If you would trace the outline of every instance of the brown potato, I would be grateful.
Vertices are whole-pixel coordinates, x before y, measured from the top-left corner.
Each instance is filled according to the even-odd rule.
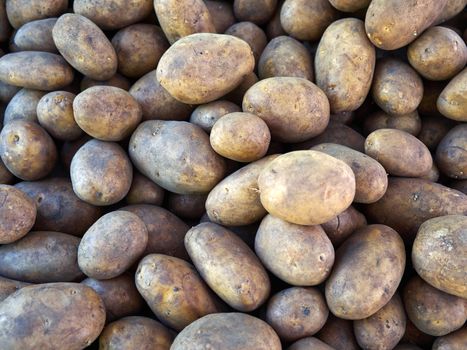
[[[110,279],[118,276],[125,272],[129,267],[139,259],[145,250],[148,240],[148,231],[144,222],[136,215],[128,211],[118,210],[104,215],[93,224],[84,235],[79,245],[78,252],[78,263],[80,268],[87,276],[97,279]]]
[[[226,97],[224,98],[240,106],[242,105],[243,98],[245,94],[248,89],[259,81],[259,80],[255,73],[253,71],[252,73],[248,74],[240,84],[233,90],[224,96]]]
[[[83,349],[90,345],[99,335],[105,325],[105,311],[103,302],[96,292],[89,287],[78,283],[52,283],[24,287],[3,301],[0,305],[0,313],[2,317],[2,326],[0,330],[0,342],[5,349],[67,349],[74,350]]]
[[[150,204],[159,206],[163,203],[165,190],[150,180],[146,177],[136,172],[133,176],[133,180],[129,191],[126,196],[126,200],[127,204]]]
[[[185,246],[189,255],[198,271],[205,281],[217,295],[233,308],[240,311],[251,311],[257,308],[267,300],[270,290],[270,282],[267,273],[256,256],[244,242],[232,232],[225,228],[213,223],[203,223],[190,229],[185,236]]]
[[[190,220],[199,220],[203,215],[205,211],[205,203],[207,198],[207,194],[190,194],[184,195],[182,194],[170,193],[168,197],[167,204],[167,208],[169,211],[182,218]]]
[[[0,42],[4,42],[9,40],[11,30],[9,21],[7,16],[6,9],[6,2],[7,1],[4,0],[0,1]]]
[[[258,63],[260,57],[268,42],[266,35],[262,29],[255,24],[251,22],[239,22],[234,24],[225,31],[225,34],[234,36],[243,40],[249,44],[253,53],[256,63]]]
[[[117,67],[117,56],[113,47],[110,42],[100,28],[89,19],[78,14],[68,13],[60,17],[57,21],[53,29],[53,39],[58,50],[65,59],[77,70],[84,75],[97,80],[104,80],[109,79],[116,73]]]
[[[433,345],[432,350],[464,350],[467,346],[467,327],[464,328],[445,336],[436,339]]]
[[[149,254],[139,264],[135,277],[137,289],[146,301],[151,309],[160,320],[170,327],[179,331],[198,319],[208,314],[219,312],[223,309],[219,302],[208,287],[203,281],[194,267],[186,261],[173,257],[157,254]]]
[[[410,113],[402,115],[395,115],[393,116],[388,114],[383,111],[378,111],[370,115],[365,119],[363,124],[363,128],[366,134],[369,134],[379,129],[385,129],[385,128],[401,130],[413,135],[416,136],[420,133],[422,126],[422,121],[417,111],[416,110]]]
[[[330,313],[326,323],[317,335],[317,338],[321,340],[325,343],[331,346],[336,350],[358,350],[360,349],[355,338],[351,321],[350,321],[335,317],[332,313]]]
[[[465,68],[453,78],[440,94],[437,101],[437,109],[446,117],[457,121],[466,122],[467,120],[467,115],[465,112],[467,108],[467,99],[466,95],[467,89],[467,68]]]
[[[277,0],[234,0],[233,6],[235,17],[240,21],[249,21],[254,23],[258,25],[265,24],[272,16],[275,10],[277,4]]]
[[[0,277],[0,303],[7,298],[7,297],[23,287],[30,285],[29,283],[14,280],[2,277]]]
[[[238,86],[247,75],[252,72],[255,64],[254,57],[250,47],[246,42],[238,38],[228,35],[201,33],[182,38],[170,47],[160,59],[157,69],[157,78],[160,83],[173,97],[181,102],[191,104],[201,104],[213,101],[221,97]],[[180,61],[180,57],[185,58]]]
[[[424,91],[423,92],[423,97],[417,109],[420,115],[430,117],[441,117],[442,115],[438,110],[436,104],[437,104],[437,100],[443,89],[444,89],[448,82],[438,81],[423,80]]]
[[[305,226],[292,224],[268,214],[262,221],[257,232],[255,239],[255,252],[265,267],[280,279],[291,285],[300,286],[310,286],[317,285],[324,281],[330,273],[334,262],[334,249],[331,242],[320,225],[312,226]],[[276,329],[281,337],[285,334]],[[286,337],[284,339],[293,340]]]
[[[13,180],[14,179],[14,175],[8,170],[1,159],[0,157],[0,184],[10,184]]]
[[[109,79],[105,80],[96,80],[85,76],[82,80],[80,86],[81,92],[88,88],[95,86],[112,86],[120,88],[127,91],[130,89],[130,81],[125,77],[117,73]]]
[[[6,11],[10,24],[16,29],[20,27],[24,24],[36,20],[50,17],[54,17],[66,12],[68,5],[68,0],[16,0],[12,1],[8,0],[6,3]]]
[[[301,339],[297,341],[287,348],[287,350],[311,350],[309,349],[318,350],[333,350],[335,349],[329,346],[325,343],[318,339],[313,337],[307,337]]]
[[[38,121],[36,109],[38,104],[40,100],[45,94],[45,92],[36,90],[27,89],[23,88],[17,92],[8,104],[5,111],[3,121],[4,125],[14,120],[22,120],[36,122]]]
[[[233,11],[233,7],[231,3],[222,1],[216,1],[206,0],[204,2],[210,14],[211,20],[214,26],[217,33],[224,33],[229,27],[233,25],[236,21]]]
[[[58,52],[52,37],[52,29],[58,18],[48,18],[29,22],[19,28],[12,39],[12,42],[19,51],[44,51],[54,53]]]
[[[111,142],[106,142],[93,139],[85,143],[76,153],[73,157],[70,168],[70,174],[71,180],[75,194],[82,200],[93,205],[102,206],[114,204],[118,202],[126,196],[131,186],[133,172],[131,163],[126,153],[118,144]]]
[[[190,117],[190,123],[200,126],[202,129],[208,133],[210,133],[213,126],[221,117],[227,114],[237,112],[241,112],[241,108],[234,103],[226,100],[220,100],[201,105],[196,108],[193,112]]]
[[[444,22],[454,17],[458,14],[464,9],[467,4],[466,0],[451,0],[446,3],[446,5],[440,13],[438,18],[437,18],[433,24],[434,25]]]
[[[452,121],[446,118],[440,117],[427,117],[422,119],[422,127],[420,132],[416,137],[425,144],[430,150],[435,151],[439,143],[442,139],[450,130],[454,126]]]
[[[467,124],[461,124],[450,130],[438,145],[436,153],[436,163],[443,174],[456,179],[467,179]]]
[[[367,225],[367,221],[364,215],[358,211],[352,206],[348,208],[340,214],[329,221],[322,224],[321,225],[329,239],[330,239],[334,247],[336,248],[343,242],[356,230]]]
[[[329,0],[332,6],[341,11],[346,12],[355,12],[357,11],[365,8],[370,4],[371,0]]]

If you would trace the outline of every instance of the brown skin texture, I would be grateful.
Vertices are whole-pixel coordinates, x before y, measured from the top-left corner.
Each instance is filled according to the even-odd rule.
[[[165,189],[180,194],[205,193],[209,191],[223,178],[225,171],[225,164],[223,159],[212,150],[208,136],[200,127],[186,122],[153,120],[141,123],[131,137],[129,148],[129,154],[133,163],[140,172]],[[165,149],[165,152],[160,152],[159,149]],[[180,140],[186,140],[182,144]]]
[[[346,319],[356,320],[369,317],[382,308],[393,296],[400,282],[405,269],[406,255],[403,241],[396,231],[385,225],[369,225],[354,232],[339,248],[336,252],[336,260],[331,274],[326,283],[325,295],[329,309],[334,315]]]
[[[6,167],[1,159],[0,160],[0,184],[9,184],[13,181],[14,177],[14,176]]]
[[[53,39],[58,50],[65,59],[77,70],[84,75],[97,80],[104,80],[109,79],[116,73],[117,67],[117,56],[113,46],[99,27],[87,18],[78,14],[69,14],[61,15],[53,29]]]
[[[404,335],[406,324],[406,317],[403,304],[399,295],[395,294],[389,302],[372,316],[361,320],[357,320],[353,322],[354,331],[358,344],[364,349],[393,349],[399,342]]]
[[[325,343],[318,339],[313,337],[307,337],[301,339],[297,341],[287,348],[287,350],[311,350],[309,349],[318,350],[333,350],[335,349],[331,347]]]
[[[52,37],[52,29],[58,18],[48,18],[46,19],[38,20],[27,23],[17,30],[13,38],[13,43],[18,50],[19,51],[44,51],[54,53],[58,52]]]
[[[45,93],[45,92],[36,90],[26,89],[21,89],[15,95],[8,104],[5,111],[3,121],[4,125],[14,120],[22,120],[36,122],[38,121],[36,109],[39,102]]]
[[[467,116],[465,112],[467,108],[467,68],[465,68],[453,78],[440,94],[437,101],[437,109],[446,117],[457,121],[466,122],[467,120]]]
[[[275,159],[278,155],[271,155],[243,167],[225,178],[216,186],[210,192],[206,201],[206,212],[212,222],[227,226],[239,226],[251,224],[262,219],[267,213],[260,201],[260,192],[258,188],[258,177],[263,169]]]
[[[337,216],[325,223],[321,224],[322,227],[335,248],[336,248],[350,236],[355,230],[367,225],[367,221],[364,215],[358,211],[352,206],[351,206]]]
[[[436,20],[441,13],[448,1],[446,0],[397,0],[389,2],[385,0],[373,0],[367,10],[365,22],[365,26],[367,34],[372,43],[378,47],[385,50],[394,50],[405,46],[411,42]]]
[[[357,11],[365,8],[370,4],[371,0],[329,0],[332,6],[341,11],[346,12],[355,12]]]
[[[436,163],[443,174],[456,179],[467,179],[467,124],[461,124],[450,130],[441,141],[438,146],[436,152]]]
[[[438,182],[438,181],[440,174],[435,162],[434,161],[431,169],[430,172],[425,175],[422,177],[420,178],[425,179],[434,182]]]
[[[335,317],[331,312],[326,322],[326,323],[317,335],[317,337],[325,343],[329,345],[336,350],[360,350],[355,338],[351,321],[346,320]]]
[[[231,3],[222,1],[211,1],[209,0],[204,2],[210,14],[211,20],[214,26],[217,33],[224,33],[229,27],[233,25],[236,21],[233,11],[233,7]]]
[[[371,92],[373,98],[377,105],[384,111],[389,114],[407,114],[413,112],[417,108],[421,101],[423,96],[423,83],[420,77],[413,68],[406,63],[394,58],[384,58],[379,60],[376,65]]]
[[[433,345],[432,350],[464,350],[467,346],[467,329],[465,326],[464,328],[445,336],[436,339]]]
[[[419,134],[422,127],[422,121],[417,111],[402,115],[392,116],[388,114],[383,111],[378,111],[371,114],[364,120],[363,124],[363,128],[366,134],[369,134],[379,129],[383,129],[387,128],[392,129],[396,129],[404,131],[415,136]]]
[[[61,162],[64,166],[67,171],[69,171],[72,159],[78,150],[87,142],[92,139],[89,135],[85,134],[85,135],[78,139],[77,140],[68,142],[68,141],[64,142],[60,151],[60,156]]]
[[[66,234],[57,232],[45,231],[35,231],[28,234],[20,240],[8,245],[0,246],[0,275],[21,281],[35,283],[64,282],[77,280],[83,276],[78,266],[77,259],[77,253],[79,242],[79,238]]]
[[[466,231],[467,217],[464,215],[448,215],[431,219],[424,222],[420,227],[413,245],[412,254],[412,259],[413,265],[418,274],[427,282],[436,288],[447,293],[463,298],[467,298],[467,273],[465,268],[467,261],[467,254],[465,242],[467,239],[467,229]]]
[[[16,241],[26,235],[32,228],[36,219],[37,210],[34,201],[27,196],[24,192],[12,186],[6,185],[0,185],[0,244],[7,244]]]
[[[189,122],[199,126],[208,133],[210,133],[213,126],[221,117],[227,114],[237,112],[241,112],[241,108],[236,104],[232,102],[225,100],[216,101],[201,105],[196,108],[191,115]]]
[[[277,0],[234,0],[233,8],[235,16],[238,21],[249,21],[259,25],[265,24],[273,15],[277,4]]]
[[[129,191],[126,197],[126,201],[128,205],[137,204],[148,204],[160,206],[163,202],[165,193],[164,189],[159,186],[150,180],[146,177],[138,173],[134,173],[133,180]]]
[[[133,170],[131,163],[126,153],[118,144],[111,142],[106,142],[93,139],[82,146],[73,157],[70,168],[70,176],[75,194],[82,200],[90,204],[101,206],[115,204],[125,197],[131,187]]]
[[[365,142],[365,153],[376,160],[383,165],[386,170],[390,175],[408,177],[418,177],[426,175],[432,169],[433,160],[430,151],[422,142],[412,135],[403,131],[395,129],[379,129],[369,134]]]
[[[217,313],[219,314],[208,315],[194,322],[187,327],[176,337],[170,350],[184,350],[188,349],[193,350],[213,349],[232,350],[278,350],[282,349],[279,338],[272,328],[265,322],[259,319],[249,315],[241,313]]]
[[[262,53],[268,42],[266,35],[262,29],[254,23],[250,22],[240,22],[235,24],[234,24],[225,31],[225,34],[234,36],[243,40],[247,42],[250,46],[253,52],[254,58],[257,63]]]
[[[279,37],[272,39],[264,49],[258,63],[258,74],[261,79],[283,76],[288,77],[297,77],[306,79],[313,81],[314,77],[313,70],[313,62],[310,54],[304,45],[298,41],[288,36],[279,36]]]
[[[332,113],[355,110],[361,106],[369,93],[375,67],[375,49],[365,35],[364,24],[361,20],[353,18],[347,18],[336,21],[327,28],[320,40],[315,58],[315,71],[316,83],[326,94],[329,99]]]
[[[68,64],[61,56],[47,52],[31,51],[23,51],[5,55],[0,58],[0,79],[5,83],[12,85],[31,89],[46,90],[55,90],[63,88],[69,85],[73,80],[74,75],[72,69]]]
[[[125,77],[117,73],[109,79],[104,81],[96,80],[92,79],[88,77],[83,77],[83,78],[80,85],[81,91],[85,91],[84,90],[93,86],[112,86],[120,88],[127,91],[130,89],[130,81]]]
[[[17,120],[11,122],[4,126],[0,134],[0,155],[3,162],[10,172],[22,180],[37,180],[46,176],[51,171],[55,164],[57,157],[57,149],[51,137],[38,124],[28,121]]]
[[[7,84],[1,81],[0,82],[0,102],[5,104],[9,102],[20,89],[21,88],[11,85]],[[241,105],[241,100],[240,103]]]
[[[254,72],[253,72],[249,74],[248,74],[238,86],[233,90],[226,95],[225,94],[225,99],[226,99],[240,106],[242,105],[243,98],[247,90],[252,86],[257,83],[259,79],[258,78]]]
[[[303,225],[317,225],[328,221],[348,208],[354,199],[355,191],[355,177],[351,168],[342,161],[317,151],[294,151],[278,157],[263,169],[258,179],[261,203],[270,214],[292,223]]]
[[[189,104],[202,104],[218,99],[238,86],[247,75],[253,71],[255,63],[254,57],[250,47],[246,42],[234,36],[206,33],[192,35],[181,39],[171,46],[160,59],[157,69],[157,78],[160,83],[173,97],[181,102]]]
[[[434,25],[444,22],[454,17],[461,12],[467,5],[467,1],[465,0],[449,0],[446,4],[439,16],[435,21],[433,24]]]
[[[131,78],[138,78],[156,68],[160,58],[164,52],[168,49],[169,45],[160,27],[148,24],[135,24],[122,29],[116,33],[112,40],[112,44],[117,54],[118,62],[118,69],[121,74]]]
[[[222,311],[221,305],[210,289],[203,281],[194,266],[185,261],[174,257],[158,254],[150,254],[141,261],[136,272],[136,285],[139,292],[148,304],[151,309],[160,320],[168,326],[178,331],[180,331],[194,321],[208,314]]]
[[[235,310],[246,312],[256,309],[267,300],[270,290],[270,282],[267,273],[253,252],[237,235],[222,226],[206,222],[192,228],[185,235],[185,246],[195,266],[202,277],[215,293]]]
[[[68,5],[68,0],[16,0],[14,1],[6,1],[6,11],[10,24],[16,29],[20,27],[25,23],[40,19],[51,17],[55,17],[66,12]]]
[[[7,298],[7,297],[23,287],[30,285],[29,283],[22,282],[2,277],[0,277],[0,303]]]
[[[81,269],[87,276],[97,279],[110,279],[119,276],[131,267],[142,255],[146,248],[148,240],[148,232],[146,226],[142,220],[136,215],[127,211],[118,210],[107,214],[98,219],[88,230],[83,237],[78,248],[78,263]]]
[[[120,319],[106,326],[99,337],[99,350],[125,349],[129,349],[133,348],[141,350],[169,350],[174,337],[169,330],[160,323],[148,317],[136,316],[131,316]]]
[[[416,137],[421,141],[432,151],[436,150],[437,146],[443,138],[450,130],[454,126],[452,121],[446,118],[440,117],[426,117],[422,119],[422,127],[420,132]]]
[[[190,220],[199,220],[203,215],[205,211],[205,203],[207,198],[207,194],[193,194],[183,195],[172,193],[170,193],[168,197],[167,203],[167,207],[169,211],[182,218]]]
[[[4,42],[8,40],[10,36],[11,30],[10,23],[9,23],[6,11],[6,2],[5,0],[1,0],[0,3],[0,42]]]
[[[0,314],[2,318],[2,326],[0,330],[0,342],[5,349],[21,349],[44,348],[55,350],[63,349],[78,350],[89,346],[99,335],[105,325],[105,311],[103,302],[96,292],[89,287],[78,283],[51,283],[24,287],[3,301],[0,306]]]
[[[442,117],[442,114],[438,111],[437,106],[437,100],[443,89],[444,89],[448,82],[432,81],[427,80],[423,80],[423,86],[424,86],[422,99],[417,109],[419,114],[425,117]]]

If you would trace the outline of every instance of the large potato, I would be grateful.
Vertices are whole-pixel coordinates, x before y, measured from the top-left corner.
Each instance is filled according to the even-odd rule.
[[[243,40],[249,44],[252,50],[256,63],[258,63],[260,57],[268,42],[266,35],[262,29],[255,24],[251,22],[239,22],[229,27],[225,32],[225,34],[234,36]]]
[[[317,338],[321,340],[325,343],[329,345],[336,350],[359,350],[360,348],[356,341],[351,321],[350,321],[335,317],[332,313],[330,313],[326,323],[317,335]]]
[[[436,339],[433,345],[432,350],[464,350],[467,346],[467,327],[463,327],[463,328],[457,331],[442,337]]]
[[[336,248],[350,236],[356,229],[366,226],[367,221],[364,215],[358,211],[352,206],[351,206],[329,221],[322,224],[321,225],[329,239],[330,239],[334,247]]]
[[[68,0],[6,0],[6,12],[10,23],[14,28],[18,28],[28,22],[49,17],[54,17],[66,12],[68,5]]]
[[[237,112],[241,112],[241,108],[234,103],[226,100],[218,100],[209,103],[198,106],[193,112],[190,117],[190,123],[200,126],[202,129],[208,133],[210,133],[213,126],[222,116],[232,113]]]
[[[444,89],[439,96],[437,102],[437,109],[446,117],[457,121],[466,122],[467,120],[467,116],[466,112],[467,106],[467,68],[464,68],[461,72],[454,77]]]
[[[54,26],[58,18],[49,18],[28,22],[19,28],[12,39],[12,44],[20,51],[44,51],[53,53],[57,53],[57,49],[53,40],[52,33],[53,26]]]
[[[23,287],[30,285],[29,283],[18,281],[11,279],[0,277],[0,303],[7,298],[7,297]]]
[[[125,198],[128,205],[137,204],[143,204],[162,205],[164,200],[165,192],[163,188],[162,188],[146,177],[136,172],[133,176],[133,180],[129,191]]]
[[[235,0],[233,5],[235,17],[240,21],[249,21],[259,25],[266,23],[273,15],[278,1],[276,0]]]
[[[366,134],[369,134],[376,130],[385,128],[401,130],[416,136],[420,133],[422,126],[422,121],[417,111],[416,110],[412,112],[407,114],[392,116],[383,111],[378,111],[369,115],[370,116],[366,117],[363,123],[363,128]]]
[[[4,125],[14,120],[21,120],[37,122],[38,121],[36,108],[39,102],[45,93],[45,92],[37,90],[27,89],[24,88],[17,92],[8,104],[5,110],[3,120]]]
[[[467,124],[462,124],[451,129],[441,141],[438,146],[436,152],[436,163],[441,171],[443,173],[451,178],[460,179],[467,179]]]

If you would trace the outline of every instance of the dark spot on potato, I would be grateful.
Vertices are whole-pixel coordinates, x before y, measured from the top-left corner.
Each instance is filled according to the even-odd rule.
[[[310,313],[310,308],[307,306],[303,307],[302,308],[302,313],[306,316],[308,316]]]

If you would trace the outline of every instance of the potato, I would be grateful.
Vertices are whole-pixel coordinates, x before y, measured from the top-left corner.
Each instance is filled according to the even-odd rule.
[[[234,309],[245,312],[254,310],[266,301],[270,291],[270,283],[267,273],[256,256],[244,242],[232,232],[225,228],[213,223],[203,223],[190,229],[185,236],[185,246],[191,259],[201,276],[216,294]]]
[[[421,75],[427,79],[432,80],[446,80],[452,78],[464,68],[467,61],[467,47],[463,39],[455,31],[444,27],[436,26],[428,29],[416,40],[408,46],[407,56],[410,63],[417,71]]]
[[[446,0],[427,0],[415,1],[395,0],[389,2],[385,0],[372,0],[366,13],[365,26],[367,34],[372,43],[379,48],[386,50],[394,50],[405,46],[411,42],[437,19],[448,1]]]
[[[148,24],[135,24],[122,29],[116,33],[111,42],[114,47],[117,54],[119,72],[128,77],[134,78],[138,78],[155,69],[160,58],[164,52],[168,49],[169,45],[162,31],[159,26]]]
[[[315,71],[316,83],[325,93],[329,99],[332,113],[355,110],[362,105],[369,92],[375,68],[375,50],[366,36],[363,21],[353,18],[346,18],[334,22],[325,31],[319,43],[315,59]]]
[[[464,328],[445,336],[437,338],[434,343],[432,349],[435,350],[461,350],[467,348],[467,329],[465,326]]]
[[[385,225],[369,225],[356,231],[342,244],[336,252],[336,259],[331,276],[326,280],[325,292],[327,303],[331,312],[338,317],[353,320],[367,318],[375,313],[388,303],[394,294],[401,280],[404,271],[406,259],[404,244],[397,232]]]
[[[94,139],[87,142],[77,151],[72,160],[70,168],[70,174],[71,180],[75,194],[82,200],[90,204],[101,206],[115,204],[125,197],[131,187],[133,171],[131,163],[123,149],[116,143],[100,141]]]
[[[79,127],[74,118],[73,107],[73,102],[75,98],[75,94],[65,91],[55,91],[42,96],[37,105],[37,118],[41,126],[56,139],[72,141],[80,137],[83,133],[82,129]]]
[[[99,337],[99,350],[109,350],[117,348],[124,349],[132,349],[130,348],[142,349],[169,350],[173,337],[170,331],[160,323],[150,318],[141,316],[125,317],[106,326]]]
[[[92,139],[89,135],[85,134],[82,137],[76,140],[72,141],[65,141],[62,146],[61,151],[60,157],[61,161],[65,168],[65,169],[69,171],[72,159],[78,150],[87,142]]]
[[[0,184],[9,184],[13,181],[14,177],[14,176],[6,167],[0,157]]]
[[[143,305],[143,300],[136,288],[133,277],[128,274],[126,274],[107,280],[98,280],[90,278],[85,279],[81,283],[90,287],[96,291],[96,292],[103,300],[106,312],[106,322],[111,322],[117,319],[139,312]]]
[[[417,276],[413,276],[404,288],[404,300],[405,306],[408,316],[415,325],[423,332],[435,336],[442,336],[452,332],[460,328],[465,322],[467,318],[467,304],[464,299],[445,293],[433,287]]]
[[[467,217],[465,215],[448,215],[430,219],[424,222],[419,229],[412,248],[412,259],[413,265],[418,274],[427,282],[436,288],[447,293],[463,298],[467,298],[467,273],[465,269],[467,257],[466,250],[467,230],[466,232]]]
[[[208,133],[210,133],[213,126],[221,117],[227,114],[237,112],[241,112],[241,108],[234,103],[226,100],[220,100],[201,105],[196,108],[193,112],[190,117],[190,123],[197,125],[201,128]]]
[[[219,313],[206,316],[196,321],[191,324],[178,334],[173,343],[171,350],[198,350],[210,348],[214,349],[233,350],[243,350],[247,349],[264,350],[278,350],[282,349],[279,338],[272,328],[265,322],[248,314],[238,313]]]
[[[7,185],[0,185],[0,244],[7,244],[18,240],[26,235],[32,228],[36,219],[36,215],[37,211],[35,203],[22,191],[14,187]]]
[[[48,18],[29,22],[19,28],[12,39],[12,42],[19,51],[44,51],[54,53],[58,52],[52,37],[52,29],[58,18]]]
[[[30,285],[29,283],[23,282],[18,281],[2,277],[0,277],[0,303],[7,298],[7,297],[23,287]]]
[[[160,320],[170,327],[179,331],[201,317],[211,313],[220,312],[222,308],[219,302],[208,288],[192,265],[185,261],[177,258],[158,254],[150,254],[140,261],[136,274],[136,285],[138,290],[148,304],[151,309]]]
[[[103,30],[110,30],[122,28],[142,20],[150,15],[153,9],[151,0],[138,0],[129,2],[124,0],[75,0],[73,3],[73,12],[88,18]]]
[[[1,324],[0,331],[0,342],[5,349],[30,349],[34,348],[45,349],[63,349],[78,350],[87,347],[98,337],[104,326],[105,320],[105,312],[102,300],[91,288],[77,283],[51,283],[24,287],[3,301],[0,305]]]
[[[23,88],[16,93],[7,106],[4,114],[3,123],[4,125],[14,120],[20,120],[36,122],[38,121],[37,114],[36,110],[38,103],[45,93],[46,92],[35,90],[27,89]]]
[[[320,225],[312,226],[303,226],[290,223],[270,215],[267,215],[262,221],[257,232],[255,240],[255,251],[265,267],[280,279],[291,285],[300,286],[310,286],[317,285],[324,281],[330,273],[334,262],[334,249],[331,242]],[[276,329],[281,337],[285,334]],[[283,339],[293,340],[286,337]],[[304,336],[313,334],[305,334]]]
[[[258,179],[261,203],[270,214],[292,223],[303,225],[316,225],[326,222],[339,214],[349,207],[353,200],[355,193],[355,177],[350,167],[342,161],[317,151],[294,151],[278,157],[263,169]]]
[[[0,80],[7,84],[31,89],[46,90],[55,90],[63,88],[69,85],[73,80],[74,75],[73,71],[66,61],[59,55],[47,52],[29,51],[6,54],[0,58]]]
[[[367,7],[371,1],[372,0],[329,0],[332,6],[341,11],[346,12],[355,12],[359,10],[363,9]]]
[[[204,2],[210,14],[211,20],[214,26],[217,33],[223,33],[231,26],[236,22],[233,11],[233,7],[231,3],[222,1],[216,1],[206,0]]]
[[[425,117],[422,121],[422,127],[420,132],[417,137],[421,141],[431,150],[436,150],[437,146],[442,139],[450,130],[454,126],[452,121],[446,118],[440,117]]]
[[[121,208],[121,210],[128,211],[136,215],[145,223],[148,233],[148,240],[146,249],[143,255],[146,255],[155,253],[168,255],[183,259],[188,260],[188,256],[184,246],[184,238],[186,233],[189,229],[188,225],[176,216],[167,210],[163,208],[152,205],[147,205],[141,204],[139,205],[132,205]]]
[[[369,134],[379,129],[385,129],[385,128],[401,130],[413,135],[416,136],[420,133],[422,126],[422,121],[417,111],[416,110],[410,113],[402,115],[397,115],[393,116],[388,114],[383,111],[378,111],[369,115],[364,121],[363,128],[366,134]]]
[[[64,282],[73,281],[84,276],[77,265],[77,253],[79,242],[79,238],[63,233],[47,231],[37,231],[31,232],[21,239],[11,244],[0,246],[0,274],[1,276],[25,282],[37,283],[60,282]]]
[[[277,0],[234,0],[233,6],[235,17],[240,21],[249,21],[254,23],[258,25],[265,24],[272,16],[275,10],[277,4]]]
[[[0,1],[0,42],[4,42],[8,40],[9,39],[11,30],[9,21],[7,16],[6,9],[6,2],[7,1],[4,0]]]
[[[446,117],[457,121],[466,122],[467,120],[467,116],[465,112],[467,108],[467,100],[466,96],[467,86],[467,68],[465,68],[453,78],[440,94],[437,101],[437,109]]]
[[[113,47],[110,42],[100,28],[89,19],[78,14],[68,13],[60,17],[57,21],[53,29],[53,39],[58,50],[65,59],[77,70],[84,75],[97,80],[104,80],[109,79],[116,73],[117,67],[117,56]],[[116,17],[121,18],[121,16]]]
[[[371,89],[372,96],[377,105],[384,111],[389,114],[393,114],[397,115],[410,113],[416,110],[422,99],[423,95],[423,82],[414,69],[407,64],[395,58],[384,58],[377,61],[373,82]]]
[[[55,164],[57,156],[57,152],[56,147],[51,137],[40,126],[33,122],[20,120],[16,120],[11,122],[4,126],[0,134],[0,155],[3,162],[10,172],[22,180],[36,180],[46,176],[51,171]]]
[[[6,11],[10,24],[16,29],[29,22],[40,19],[57,16],[66,12],[68,5],[68,0],[6,0]]]
[[[436,153],[436,163],[443,174],[456,179],[467,179],[467,124],[461,124],[450,130],[438,145]]]
[[[334,349],[318,339],[313,337],[307,337],[301,339],[297,341],[287,348],[287,350],[307,350],[311,349],[316,350],[332,350]]]
[[[129,154],[133,163],[141,173],[165,189],[180,194],[205,193],[212,189],[224,176],[225,166],[224,160],[213,151],[209,143],[208,135],[199,127],[186,122],[153,120],[141,123],[131,137],[129,148]],[[160,149],[165,149],[165,152],[160,152]],[[186,140],[181,144],[180,140]]]
[[[110,279],[118,276],[125,272],[129,267],[139,259],[145,250],[148,240],[148,232],[145,223],[136,215],[127,211],[119,210],[107,214],[98,219],[87,231],[84,235],[79,245],[78,252],[78,263],[80,268],[87,276],[97,279]]]
[[[372,316],[361,320],[357,320],[353,322],[355,336],[359,345],[364,349],[393,349],[399,342],[404,335],[406,324],[406,317],[403,304],[398,294],[395,294],[389,302]]]
[[[330,239],[334,247],[337,247],[349,237],[355,230],[360,228],[366,226],[367,222],[365,216],[354,208],[355,207],[351,206],[337,216],[321,225],[329,239]]]
[[[168,49],[160,59],[157,69],[157,78],[161,85],[176,99],[183,103],[192,104],[201,104],[213,101],[221,97],[238,86],[247,75],[252,72],[255,64],[254,57],[250,47],[245,41],[229,35],[203,33],[190,35],[179,40]]]
[[[84,90],[93,86],[112,86],[120,88],[127,91],[130,89],[130,81],[125,77],[117,73],[114,75],[109,79],[103,81],[99,80],[95,80],[85,76],[82,80],[80,86],[81,91],[85,91]]]
[[[283,5],[280,12],[280,22],[283,29],[290,35],[300,40],[313,41],[318,41],[327,27],[338,18],[338,13],[327,0],[320,0],[311,2],[304,0],[286,0]]]
[[[143,204],[162,205],[164,198],[165,191],[159,186],[150,180],[146,177],[138,173],[134,173],[133,180],[129,191],[126,197],[126,202],[131,205],[134,204]]]
[[[425,179],[434,182],[438,182],[440,175],[440,173],[437,166],[435,162],[434,161],[431,169],[429,173],[422,177],[420,178]]]
[[[256,64],[258,62],[261,55],[268,42],[266,35],[262,29],[255,24],[251,22],[239,22],[234,24],[225,31],[225,34],[234,36],[243,40],[249,44],[253,53]]]
[[[0,82],[0,103],[8,103],[20,89],[21,88],[11,85],[7,84],[1,81]]]
[[[203,215],[205,211],[205,203],[207,198],[207,194],[192,194],[184,195],[180,194],[170,193],[167,200],[167,208],[169,211],[182,218],[190,220],[199,220]]]
[[[280,36],[271,40],[264,49],[260,57],[258,64],[258,73],[260,78],[264,79],[272,77],[295,77],[307,79],[311,81],[314,81],[313,65],[311,55],[303,44],[296,40],[288,36]]]
[[[233,90],[224,96],[226,97],[224,98],[240,106],[242,105],[243,98],[246,92],[252,86],[257,83],[259,79],[258,78],[254,72],[253,72],[249,74],[248,74],[240,84]]]
[[[331,312],[326,322],[326,323],[317,335],[317,338],[329,345],[334,349],[339,350],[360,350],[355,338],[351,321],[346,320],[335,317]]]

